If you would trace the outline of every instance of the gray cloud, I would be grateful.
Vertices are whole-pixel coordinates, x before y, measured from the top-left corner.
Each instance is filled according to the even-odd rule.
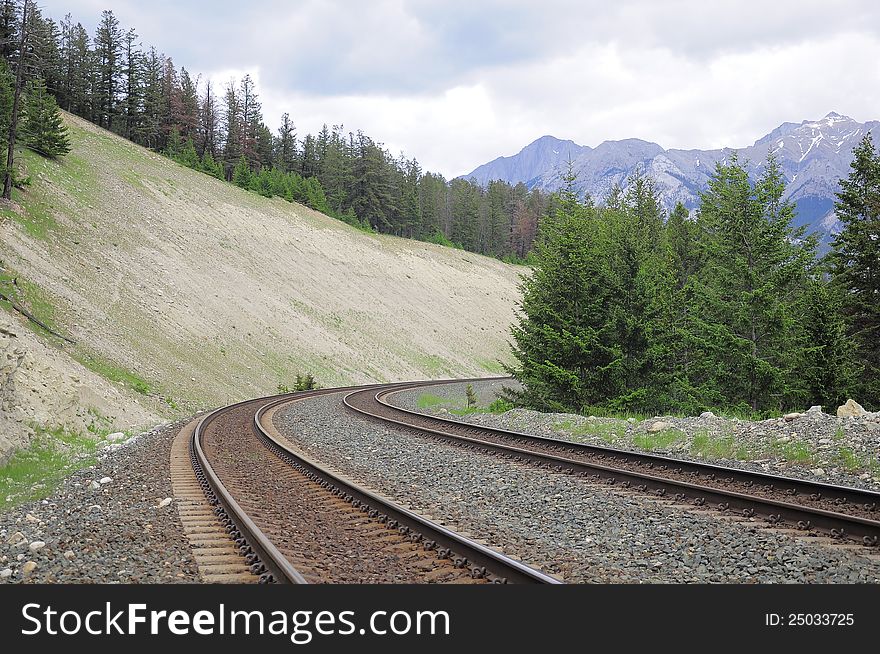
[[[593,145],[607,138],[640,137],[671,147],[745,146],[783,121],[819,117],[833,109],[862,120],[877,118],[872,113],[879,104],[880,4],[867,0],[816,1],[630,0],[584,2],[500,0],[254,1],[218,2],[43,0],[44,11],[57,19],[68,10],[92,30],[103,8],[112,8],[124,26],[135,26],[145,43],[154,45],[191,71],[215,76],[250,70],[258,77],[268,123],[274,124],[282,111],[290,111],[302,130],[316,130],[324,121],[359,128],[448,175],[462,173],[489,158],[516,151],[530,140],[547,132]]]

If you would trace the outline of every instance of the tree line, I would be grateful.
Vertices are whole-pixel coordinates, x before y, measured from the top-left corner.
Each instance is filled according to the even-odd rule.
[[[21,71],[22,85],[41,82],[62,108],[139,144],[165,154],[183,164],[255,192],[299,202],[364,229],[440,243],[500,258],[524,259],[532,249],[539,219],[550,202],[540,191],[529,191],[525,186],[494,182],[486,189],[469,180],[446,180],[441,175],[423,171],[417,160],[391,154],[388,149],[360,131],[348,133],[342,125],[326,126],[317,134],[298,135],[293,119],[285,112],[276,131],[267,127],[253,79],[248,75],[221,88],[181,67],[154,47],[143,47],[134,28],[123,28],[112,11],[104,11],[93,36],[68,14],[59,23],[43,15],[32,0],[2,0],[0,7],[0,54],[12,71]]]
[[[834,408],[851,396],[880,409],[880,158],[868,134],[856,149],[850,175],[841,182],[835,211],[843,226],[828,257],[816,259],[816,239],[793,226],[794,206],[783,198],[785,183],[777,161],[769,157],[760,178],[752,181],[736,155],[717,165],[694,220],[680,203],[667,219],[659,203],[654,180],[638,172],[624,189],[616,187],[601,207],[575,196],[573,174],[542,223],[531,275],[522,283],[521,317],[512,331],[515,362],[509,370],[524,386],[514,399],[525,406],[542,410],[583,412],[599,407],[615,410],[697,413],[710,409],[765,415],[816,404]]]

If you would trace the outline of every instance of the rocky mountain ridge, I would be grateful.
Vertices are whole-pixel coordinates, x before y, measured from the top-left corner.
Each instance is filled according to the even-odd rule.
[[[664,149],[658,144],[638,139],[605,141],[594,148],[544,135],[511,157],[502,157],[478,167],[465,177],[484,185],[495,179],[550,191],[559,189],[570,160],[578,178],[577,189],[600,203],[615,184],[622,184],[639,167],[657,180],[663,205],[669,212],[679,200],[692,211],[699,205],[699,193],[705,189],[717,163],[726,161],[735,149],[730,148],[707,150]],[[859,122],[847,116],[831,112],[821,119],[784,123],[750,146],[735,150],[753,177],[759,175],[768,155],[776,154],[786,179],[786,198],[794,202],[797,210],[797,224],[806,226],[809,232],[817,232],[826,247],[839,225],[834,215],[833,206],[839,180],[848,174],[854,148],[865,134],[880,127],[879,121]]]

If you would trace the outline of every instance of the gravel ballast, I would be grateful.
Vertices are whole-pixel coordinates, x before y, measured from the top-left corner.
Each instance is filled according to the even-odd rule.
[[[761,421],[750,421],[707,414],[697,417],[657,416],[642,420],[629,420],[515,409],[499,414],[484,413],[454,414],[466,406],[465,392],[466,384],[450,384],[423,390],[405,391],[391,396],[388,401],[402,408],[479,425],[600,446],[640,452],[647,451],[680,459],[715,463],[725,466],[858,488],[880,491],[880,413],[868,413],[863,416],[842,418],[814,410]],[[505,380],[473,384],[481,407],[488,407],[502,388],[514,382]],[[424,406],[425,393],[430,393],[431,405]]]
[[[98,453],[97,465],[80,470],[64,480],[47,499],[18,506],[0,516],[0,581],[10,583],[196,583],[200,578],[174,502],[162,502],[173,497],[169,471],[170,446],[182,423],[175,423],[143,434],[122,444],[113,444]]]
[[[386,430],[382,425],[340,412],[341,395],[329,395],[294,404],[275,415],[276,426],[308,454],[424,514],[440,517],[451,527],[470,534],[572,582],[694,582],[825,583],[880,582],[880,563],[855,552],[794,538],[766,528],[759,522],[743,524],[673,506],[633,492],[612,490],[585,480],[458,449],[412,433]]]

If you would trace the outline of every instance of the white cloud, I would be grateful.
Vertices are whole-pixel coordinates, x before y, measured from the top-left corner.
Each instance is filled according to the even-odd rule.
[[[880,4],[866,0],[765,2],[682,0],[661,3],[644,0],[569,2],[438,0],[347,2],[256,0],[251,3],[156,0],[149,5],[121,0],[113,7],[124,26],[134,25],[147,43],[154,44],[192,72],[207,73],[221,93],[231,75],[251,74],[257,81],[267,123],[274,127],[285,110],[291,114],[301,135],[327,124],[362,130],[391,149],[418,158],[424,167],[453,177],[497,156],[513,154],[536,137],[549,133],[592,146],[606,139],[638,137],[672,148],[745,147],[783,122],[819,118],[832,109],[862,121],[880,118]],[[97,0],[46,0],[46,13],[58,17],[69,9],[91,29],[99,17]]]

